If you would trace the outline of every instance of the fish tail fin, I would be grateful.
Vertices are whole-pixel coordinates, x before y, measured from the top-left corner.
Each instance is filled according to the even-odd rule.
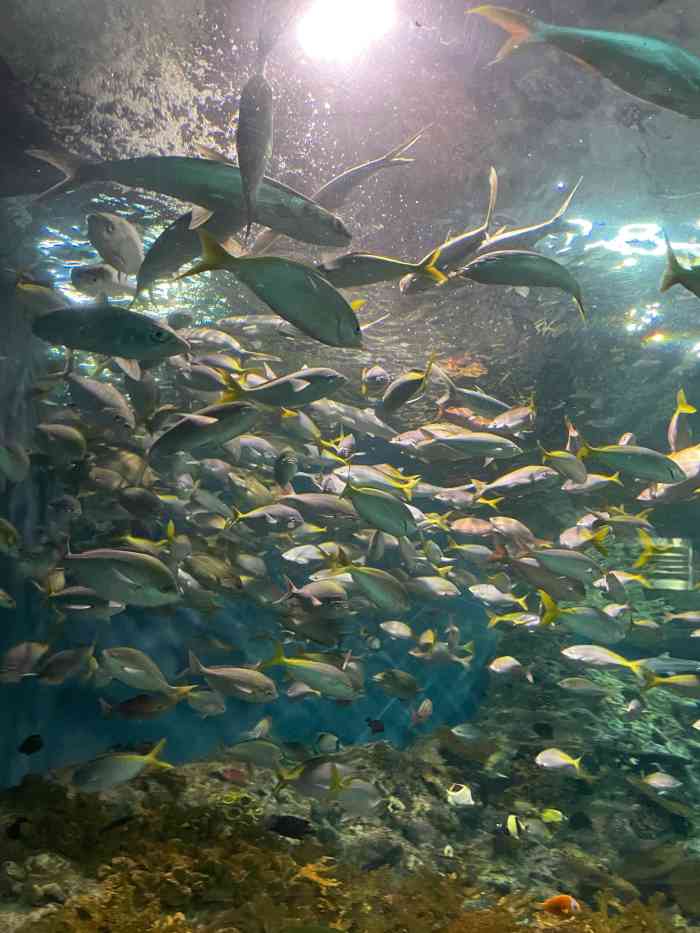
[[[530,42],[543,41],[543,32],[545,24],[530,15],[503,7],[489,4],[480,6],[465,11],[469,14],[475,13],[485,17],[509,32],[510,37],[499,51],[496,57],[490,64],[502,61],[506,57],[521,46]]]
[[[434,365],[436,354],[434,350],[428,359],[421,384],[421,391],[423,391],[426,386]]]
[[[273,657],[262,663],[259,669],[263,670],[273,666],[285,665],[286,660],[281,642],[276,642]]]
[[[470,478],[470,482],[474,487],[476,496],[480,496],[487,485],[484,481],[474,478]],[[436,371],[440,371],[437,368],[436,366]]]
[[[624,487],[624,484],[621,479],[621,475],[619,471],[607,478],[611,482]]]
[[[667,233],[663,230],[667,251],[667,266],[660,285],[660,291],[665,292],[675,285],[681,283],[684,271],[683,267],[679,263]]]
[[[580,461],[584,461],[588,457],[594,452],[595,452],[595,448],[591,446],[581,437],[581,447],[576,455]]]
[[[527,599],[526,595],[516,599],[516,603],[526,612],[528,611]]]
[[[458,388],[456,384],[442,368],[436,364],[433,365],[434,372],[443,380],[447,387],[447,397],[443,396],[441,400],[443,409],[451,401],[459,398]]]
[[[417,271],[422,274],[426,274],[433,278],[438,285],[443,285],[449,278],[439,269],[435,265],[439,258],[441,251],[439,246],[420,264]]]
[[[540,598],[544,612],[541,618],[541,624],[546,626],[552,624],[558,616],[560,611],[558,605],[549,594],[542,590],[538,590],[538,594]]]
[[[628,669],[632,671],[635,675],[645,687],[649,683],[650,686],[649,680],[655,676],[645,665],[645,659],[640,659],[640,660],[628,662]]]
[[[405,478],[405,482],[402,484],[401,488],[408,502],[412,501],[413,490],[422,480],[421,475],[413,475]]]
[[[492,628],[499,624],[502,621],[503,617],[490,610],[486,609],[486,614],[488,618],[488,623],[487,628]]]
[[[451,512],[444,515],[440,515],[436,513],[431,513],[429,516],[430,526],[441,529],[444,533],[449,533],[450,529],[448,518],[452,514]]]
[[[201,241],[203,253],[202,260],[190,269],[178,275],[176,279],[181,279],[197,275],[207,271],[210,271],[226,267],[229,262],[235,259],[218,242],[208,231],[198,228],[197,233]]]
[[[639,665],[639,672],[635,672],[642,682],[642,690],[646,691],[662,685],[665,681],[648,668],[644,668],[642,660],[638,662],[631,662]]]
[[[329,796],[336,796],[348,787],[351,782],[351,779],[343,779],[336,765],[333,763],[331,771],[331,778],[328,792]]]
[[[228,378],[228,386],[220,398],[220,402],[238,401],[244,394],[243,388],[237,380],[233,378]]]
[[[283,578],[285,585],[285,591],[283,596],[273,602],[272,605],[277,605],[287,601],[295,594],[297,588],[288,576],[284,575]]]
[[[50,187],[36,197],[34,201],[40,201],[48,198],[70,187],[81,185],[84,181],[83,176],[89,163],[70,153],[62,151],[55,152],[36,148],[31,148],[25,151],[30,157],[49,164],[64,174],[64,179]]]
[[[404,153],[414,146],[419,140],[430,128],[433,124],[429,124],[409,139],[387,153],[378,161],[387,166],[392,165],[413,163],[415,159],[411,157],[404,157]]]
[[[504,496],[490,498],[480,497],[475,501],[478,503],[489,507],[497,511],[499,510],[499,504],[504,500]]]
[[[176,698],[178,702],[183,699],[195,690],[200,689],[199,685],[182,685],[174,688]]]
[[[697,412],[696,408],[688,402],[684,391],[681,387],[677,394],[677,403],[676,414],[692,414]]]
[[[583,181],[583,177],[582,175],[569,193],[558,210],[552,217],[549,223],[553,224],[562,219],[570,206],[577,192]]]
[[[610,532],[611,528],[606,525],[601,528],[591,537],[590,542],[602,555],[607,556],[608,551],[603,542],[606,540]]]
[[[669,549],[670,545],[660,545],[656,544],[649,533],[643,529],[639,529],[638,533],[639,541],[642,547],[642,552],[633,566],[633,569],[640,569],[646,565],[652,557],[663,553]]]
[[[639,529],[638,533],[639,541],[643,550],[633,565],[633,569],[642,569],[654,555],[655,551],[653,540],[649,534],[643,529]]]
[[[169,769],[173,767],[173,766],[166,762],[159,760],[159,756],[165,746],[167,739],[165,738],[160,740],[146,756],[149,764],[159,767]]]
[[[197,675],[203,675],[203,667],[200,661],[196,655],[191,651],[189,651],[188,660],[189,658],[189,669],[192,674]]]

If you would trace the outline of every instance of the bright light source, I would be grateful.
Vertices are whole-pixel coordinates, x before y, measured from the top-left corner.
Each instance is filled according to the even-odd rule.
[[[354,58],[374,41],[380,38],[392,28],[396,19],[395,0],[321,0],[317,0],[301,20],[298,27],[298,38],[305,53],[312,57],[347,62]]]

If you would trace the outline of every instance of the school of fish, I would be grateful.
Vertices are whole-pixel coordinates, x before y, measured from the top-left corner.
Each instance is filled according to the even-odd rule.
[[[73,305],[48,285],[18,274],[15,297],[30,318],[36,341],[64,350],[61,368],[46,369],[34,388],[37,423],[31,444],[0,447],[0,473],[8,484],[22,483],[36,462],[51,476],[39,544],[28,545],[7,518],[0,519],[0,552],[39,588],[64,640],[74,620],[95,623],[92,642],[62,648],[30,638],[9,648],[0,662],[0,682],[7,694],[26,677],[51,689],[78,677],[91,688],[104,716],[132,720],[157,719],[186,703],[194,716],[234,716],[238,703],[260,704],[262,719],[229,752],[241,763],[274,770],[280,781],[317,800],[333,798],[351,815],[369,815],[382,791],[353,768],[353,751],[325,732],[302,758],[273,737],[276,707],[308,697],[350,708],[371,685],[405,706],[412,729],[429,728],[434,706],[426,685],[438,664],[441,689],[478,663],[494,678],[525,677],[536,697],[539,671],[495,650],[477,660],[479,639],[512,628],[526,638],[554,639],[571,671],[559,688],[590,697],[602,691],[585,673],[607,667],[639,688],[631,718],[641,715],[650,689],[700,698],[699,666],[676,658],[627,658],[624,639],[637,627],[660,628],[630,607],[629,589],[651,586],[644,571],[665,548],[656,542],[653,511],[694,498],[700,486],[700,445],[692,442],[691,419],[696,410],[680,388],[669,406],[668,450],[650,449],[629,433],[594,447],[564,416],[557,449],[544,449],[535,433],[535,400],[493,397],[474,385],[458,385],[434,355],[401,373],[359,363],[373,283],[397,282],[397,297],[461,287],[467,279],[488,286],[560,289],[572,302],[572,322],[587,321],[580,283],[564,265],[536,251],[538,241],[566,229],[565,214],[582,180],[550,219],[528,226],[491,230],[499,183],[493,167],[483,223],[437,244],[417,261],[350,251],[315,264],[269,254],[277,237],[346,250],[352,235],[336,212],[368,178],[415,161],[406,154],[427,131],[419,132],[384,155],[343,171],[308,197],[266,176],[273,148],[273,91],[265,76],[265,62],[287,24],[262,22],[256,66],[242,91],[235,141],[237,160],[201,147],[195,156],[144,156],[90,164],[64,152],[31,151],[65,175],[42,199],[79,186],[117,184],[173,197],[189,207],[145,253],[138,229],[123,217],[97,210],[86,217],[87,234],[103,262],[72,269],[72,285],[97,301]],[[511,33],[496,61],[522,46],[544,42],[585,63],[627,93],[691,118],[700,118],[700,60],[668,42],[629,34],[557,27],[503,7],[485,5],[467,10]],[[214,272],[235,278],[301,342],[306,338],[346,350],[347,373],[320,366],[287,371],[283,359],[245,347],[241,316],[198,326],[194,314],[141,311],[155,282]],[[118,634],[121,613],[134,608],[150,620],[184,606],[204,620],[221,610],[237,617],[252,603],[268,620],[258,654],[234,666],[200,656],[230,649],[212,639],[187,647],[183,683],[170,683],[154,659],[135,647],[102,644],[106,624]],[[80,791],[97,793],[131,780],[148,767],[162,767],[163,739],[149,752],[113,750],[66,768],[64,778]],[[576,523],[541,537],[509,512],[515,502],[546,500],[554,488],[568,495],[580,514]],[[583,760],[565,749],[544,746],[534,759],[538,767],[591,781]],[[679,284],[700,297],[700,273],[679,263],[668,237],[668,267],[661,289]],[[700,630],[700,608],[666,619],[695,638]],[[444,790],[451,806],[474,806],[470,787],[455,783]],[[639,778],[660,795],[679,785],[660,770]],[[408,417],[415,402],[437,406],[433,419],[416,425]],[[626,545],[630,563],[615,567],[606,557],[612,541]],[[134,691],[126,701],[110,702],[103,694],[112,680]],[[358,737],[358,746],[383,730],[379,708]],[[408,670],[383,663],[383,648],[401,649]],[[433,484],[434,469],[449,466],[458,483]],[[14,595],[0,590],[1,608],[12,611]],[[509,816],[505,830],[515,836],[523,827]],[[363,297],[350,299],[344,289],[360,289]],[[483,606],[481,634],[472,632]]]

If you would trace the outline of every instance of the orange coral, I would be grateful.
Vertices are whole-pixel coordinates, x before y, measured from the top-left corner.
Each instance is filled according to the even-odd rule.
[[[291,881],[304,880],[309,880],[316,884],[322,889],[334,887],[337,887],[342,883],[333,878],[323,877],[322,873],[326,873],[332,871],[332,866],[327,863],[336,861],[333,859],[324,855],[319,861],[305,865],[297,872]]]

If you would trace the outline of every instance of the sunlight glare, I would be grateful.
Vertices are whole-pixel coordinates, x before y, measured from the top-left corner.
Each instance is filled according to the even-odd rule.
[[[298,27],[298,38],[305,53],[311,57],[344,62],[349,62],[374,41],[380,38],[393,27],[396,17],[395,0],[353,0],[349,3],[345,0],[317,0],[301,20]]]

